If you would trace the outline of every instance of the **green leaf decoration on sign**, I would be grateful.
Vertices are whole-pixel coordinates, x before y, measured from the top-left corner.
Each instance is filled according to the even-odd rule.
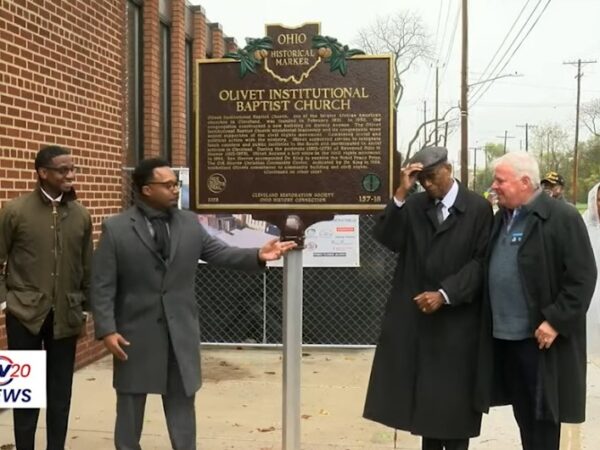
[[[247,45],[243,48],[235,52],[230,52],[224,55],[225,58],[231,58],[240,62],[240,77],[244,78],[249,72],[256,73],[258,68],[264,59],[273,48],[272,40],[269,36],[261,38],[246,38]]]
[[[343,45],[335,38],[328,36],[315,35],[312,40],[312,48],[317,49],[319,56],[324,59],[324,61],[330,65],[330,72],[339,71],[341,75],[345,76],[347,72],[347,64],[346,60],[356,55],[366,54],[361,50],[357,49],[350,49],[347,45]]]

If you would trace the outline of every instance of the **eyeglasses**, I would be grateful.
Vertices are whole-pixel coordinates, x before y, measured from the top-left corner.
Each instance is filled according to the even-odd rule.
[[[66,166],[56,167],[46,166],[45,169],[53,171],[58,173],[63,176],[65,176],[70,173],[76,174],[78,170],[78,167],[74,166]]]
[[[163,182],[151,181],[146,183],[147,185],[151,185],[153,184],[157,185],[161,185],[170,190],[177,189],[181,189],[182,185],[182,181],[180,180],[176,180],[178,181],[167,181]]]
[[[431,170],[429,171],[419,172],[417,175],[417,179],[421,185],[422,184],[423,184],[427,181],[431,182],[435,181],[436,178],[438,174],[437,170]]]

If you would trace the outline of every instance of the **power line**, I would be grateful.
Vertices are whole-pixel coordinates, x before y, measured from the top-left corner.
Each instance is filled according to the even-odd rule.
[[[444,61],[443,66],[443,70],[441,78],[442,82],[444,80],[449,61],[454,44],[458,22],[459,16],[460,18],[461,6],[459,2],[457,7],[454,24],[452,33]]]
[[[525,28],[529,23],[541,4],[542,0],[538,0],[534,7],[531,11],[529,15],[521,26],[517,33],[512,40],[500,58],[496,63],[493,68],[488,75],[491,79],[493,77],[492,74],[494,74],[499,66],[504,60],[522,34]],[[481,85],[471,94],[471,98],[475,98],[480,92],[486,90],[486,86]],[[511,29],[513,28],[517,21],[516,20]],[[496,73],[501,73],[501,70],[498,72]]]
[[[527,32],[526,34],[518,45],[514,50],[500,70],[497,73],[501,73],[506,67],[520,48],[527,38],[531,32],[535,27],[543,15],[552,0],[548,0],[544,6],[541,12]],[[493,83],[493,80],[485,87],[483,91],[481,91],[478,97],[473,100],[472,106],[474,106],[477,101],[488,91]]]
[[[512,31],[521,17],[527,6],[531,0],[527,0],[523,6],[523,7],[516,17],[507,33],[505,34],[504,38],[494,54],[481,74],[477,82],[479,82],[483,80],[486,73],[489,68],[507,40]]]
[[[502,67],[497,73],[501,73],[506,67],[520,48],[527,38],[531,32],[535,27],[543,15],[552,0],[548,0],[544,6],[541,12],[536,19],[520,42],[511,54]],[[485,87],[483,91],[480,91],[479,96],[473,100],[472,106],[490,89],[493,81]]]
[[[499,66],[504,60],[522,34],[525,28],[528,24],[540,5],[543,0],[538,0],[534,7],[531,11],[529,15],[521,26],[521,27],[513,38],[509,45],[507,46],[502,55],[495,63],[494,67],[493,67],[487,77],[492,77],[492,76]],[[485,86],[482,85],[477,87],[472,94],[471,92],[471,98],[473,98],[483,90],[485,90]],[[524,9],[522,9],[514,23],[510,30],[512,30],[520,18]],[[510,34],[507,34],[507,39]]]
[[[437,22],[436,27],[435,38],[434,42],[436,43],[436,48],[437,50],[437,45],[439,32],[439,28],[440,24],[442,7],[443,3],[443,0],[440,0],[440,4],[438,10]]]
[[[512,86],[521,86],[537,88],[542,89],[563,90],[568,91],[574,91],[574,88],[570,87],[563,86],[549,85],[544,85],[532,83],[524,83],[507,80],[501,80],[503,81],[498,80],[498,84],[504,84]],[[600,93],[600,90],[586,89],[586,92]]]
[[[440,4],[439,4],[437,21],[436,28],[435,37],[434,41],[436,54],[436,66],[439,60],[437,51],[438,43],[439,31],[443,1],[444,0],[440,0]],[[425,86],[425,90],[423,96],[426,96],[429,89],[429,83],[431,75],[432,69],[432,64],[429,64],[427,74]]]
[[[450,15],[450,13],[451,5],[452,1],[448,1],[450,2],[447,2],[448,6],[446,12],[446,17],[444,22],[444,26],[442,36],[439,42],[440,42],[440,47],[438,51],[437,45],[436,48],[436,52],[439,56],[441,53],[441,51],[443,47],[443,43],[445,39],[446,35],[447,27]]]

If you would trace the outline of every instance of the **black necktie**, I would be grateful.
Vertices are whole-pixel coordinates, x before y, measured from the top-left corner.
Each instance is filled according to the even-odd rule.
[[[444,221],[443,210],[444,205],[442,201],[439,201],[436,206],[436,215],[438,223],[439,224],[441,225],[443,222]]]
[[[156,218],[150,219],[154,232],[154,240],[155,240],[157,249],[159,253],[165,261],[168,260],[170,252],[170,240],[166,221],[164,218],[160,218]]]

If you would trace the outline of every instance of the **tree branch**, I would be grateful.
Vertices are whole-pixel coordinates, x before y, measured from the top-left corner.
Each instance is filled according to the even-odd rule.
[[[458,109],[458,106],[453,106],[444,113],[441,118],[435,119],[431,119],[422,123],[417,129],[413,137],[409,143],[408,146],[406,157],[405,159],[409,159],[411,154],[412,146],[418,138],[423,127],[435,122],[437,127],[437,122],[444,122],[448,114],[455,109]]]

